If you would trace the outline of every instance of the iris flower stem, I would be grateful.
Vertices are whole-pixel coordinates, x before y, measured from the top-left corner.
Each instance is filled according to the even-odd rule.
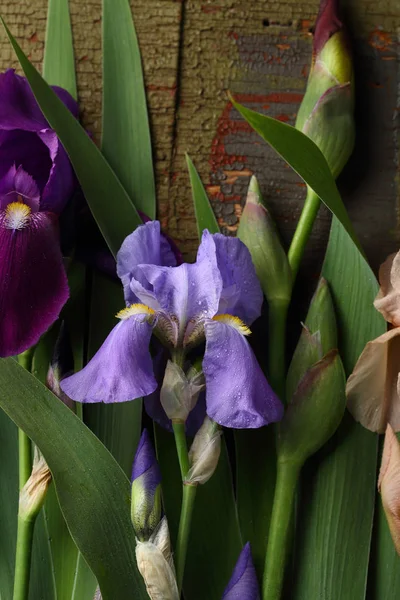
[[[177,581],[179,592],[181,592],[182,588],[186,559],[188,545],[191,526],[195,500],[197,489],[197,485],[185,484],[184,482],[183,486],[181,511],[179,527],[176,546],[176,565]]]
[[[269,365],[268,372],[270,385],[284,403],[285,391],[286,365],[286,346],[285,342],[286,338],[286,323],[287,315],[290,299],[285,299],[279,301],[271,302],[269,306],[269,334],[268,338],[269,350]]]
[[[301,465],[293,463],[280,462],[278,458],[277,471],[277,476],[271,521],[270,526],[263,581],[263,591],[262,600],[280,600],[281,596],[284,578],[286,560],[291,537],[292,529],[291,525],[295,494]]]
[[[182,482],[184,482],[190,467],[188,453],[186,436],[184,423],[173,423],[173,430],[175,438],[175,442],[178,458],[181,474]]]
[[[294,281],[297,275],[298,271],[305,247],[310,236],[321,202],[319,198],[311,188],[307,187],[307,194],[303,209],[290,246],[288,254],[288,258]]]
[[[14,589],[13,600],[24,600],[28,599],[33,536],[35,520],[26,520],[18,517],[15,570],[14,579]],[[23,430],[19,429],[18,433],[19,441],[19,488],[20,492],[30,476],[32,468],[32,449],[30,440]],[[18,363],[30,372],[32,367],[33,353],[35,349],[30,349],[18,356]]]

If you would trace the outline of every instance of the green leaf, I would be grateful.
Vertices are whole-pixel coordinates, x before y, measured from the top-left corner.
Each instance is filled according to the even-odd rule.
[[[199,175],[191,159],[187,153],[186,155],[186,159],[189,172],[192,194],[195,210],[196,220],[200,240],[204,229],[208,229],[209,233],[219,233],[220,231],[219,226],[211,206],[207,195]]]
[[[361,249],[352,225],[339,193],[327,162],[322,153],[314,142],[304,134],[288,124],[278,121],[272,118],[258,113],[239,104],[232,99],[233,105],[252,127],[298,174],[320,198],[331,211],[339,220],[352,239],[354,244]]]
[[[55,85],[65,88],[76,100],[77,96],[77,92],[73,43],[69,11],[69,5],[68,0],[48,0],[48,7],[44,58],[43,65],[43,76],[49,85]]]
[[[137,570],[135,558],[135,540],[130,518],[130,484],[116,462],[101,443],[70,410],[39,382],[10,358],[0,360],[0,405],[14,421],[41,449],[52,472],[60,505],[74,540],[98,579],[104,600],[124,600],[132,595],[139,600],[147,598],[142,579]]]
[[[43,113],[51,126],[55,130],[68,154],[81,185],[89,206],[110,249],[115,256],[125,237],[131,233],[141,222],[140,218],[128,195],[112,169],[85,131],[32,65],[2,20],[4,27],[28,81]],[[110,206],[112,210],[112,218],[110,218]]]
[[[103,0],[102,24],[103,28],[103,108],[102,151],[134,203],[136,208],[152,219],[156,217],[156,195],[149,122],[140,51],[134,26],[129,2],[125,0]]]
[[[376,485],[377,436],[364,429],[347,413],[335,436],[307,465],[303,476],[302,495],[299,502],[300,510],[297,521],[299,525],[296,538],[295,572],[291,592],[292,600],[308,600],[312,598],[350,598],[354,600],[365,600]],[[347,374],[351,371],[366,343],[386,331],[386,323],[373,306],[378,287],[375,277],[362,255],[339,221],[334,217],[323,269],[323,275],[329,284],[337,314],[339,337],[339,348]]]
[[[199,487],[196,498],[183,586],[186,600],[220,600],[238,558],[242,545],[238,522],[228,455],[225,444],[223,444],[218,467],[211,479],[204,485]],[[162,474],[163,499],[171,534],[171,542],[175,544],[179,522],[181,499],[181,479],[173,435],[155,425],[157,456]]]
[[[102,441],[118,462],[126,474],[130,476],[134,457],[141,431],[142,402],[140,398],[129,402],[110,404],[97,403],[92,405],[85,405],[84,416],[85,422],[96,434]],[[114,315],[125,306],[121,284],[101,274],[93,273],[88,352],[90,358],[96,352],[110,331],[118,323]]]

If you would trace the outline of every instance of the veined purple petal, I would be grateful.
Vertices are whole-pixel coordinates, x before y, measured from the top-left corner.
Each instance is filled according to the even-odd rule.
[[[259,588],[256,574],[252,559],[250,545],[248,542],[242,550],[231,577],[230,581],[223,594],[222,600],[260,600]]]
[[[30,213],[29,207],[20,204],[25,213],[19,218],[6,210],[0,211],[0,357],[9,356],[18,354],[37,343],[42,334],[47,330],[58,317],[62,307],[68,298],[68,285],[59,244],[56,219],[47,213]]]
[[[205,323],[206,343],[206,349],[203,361],[203,369],[206,380],[206,399],[207,413],[211,419],[226,427],[243,429],[252,428],[258,428],[280,420],[283,415],[283,408],[282,404],[268,383],[246,338],[234,327],[223,322],[211,320]]]
[[[146,278],[136,266],[146,264],[168,266],[173,266],[177,265],[175,256],[166,238],[161,233],[159,221],[151,221],[139,227],[125,239],[117,255],[117,272],[123,284],[125,299],[128,305],[139,301],[139,297],[135,294],[138,290],[144,294],[149,291],[149,299],[144,303],[148,304],[154,296],[152,287]]]
[[[211,235],[207,230],[203,232],[201,244],[197,255],[201,258],[206,251],[208,255],[214,253],[216,258],[218,268],[222,277],[223,285],[218,313],[222,314],[227,313],[237,316],[249,325],[260,316],[263,299],[263,293],[254,268],[249,250],[239,239],[218,234]]]
[[[60,214],[72,196],[76,183],[75,176],[67,154],[54,131],[49,129],[39,132],[37,134],[49,151],[52,164],[49,172],[47,181],[42,192],[42,197],[40,205],[40,210],[47,210],[55,213]]]
[[[147,493],[154,494],[156,488],[161,482],[161,474],[154,450],[153,445],[147,430],[145,428],[142,433],[133,463],[131,480],[132,482],[144,474],[143,484]]]
[[[20,197],[22,198],[23,202],[29,206],[33,212],[39,211],[40,193],[38,187],[32,177],[20,167],[17,169],[13,164],[8,171],[0,181],[0,210],[5,209],[7,205],[13,202],[18,202]]]
[[[61,388],[72,399],[79,402],[91,403],[98,402],[111,403],[128,401],[151,393],[158,387],[154,376],[152,362],[149,350],[149,344],[152,331],[152,327],[141,313],[122,320],[115,326],[101,347],[84,369],[62,381]]]
[[[36,132],[48,127],[47,121],[43,115],[26,79],[16,74],[12,68],[0,74],[0,129],[7,130],[21,129],[27,131]],[[77,117],[78,113],[78,107],[77,103],[67,91],[55,86],[52,88],[58,96],[74,115]]]
[[[2,178],[13,164],[17,167],[22,166],[23,170],[33,177],[41,193],[42,193],[47,182],[52,165],[49,149],[43,142],[37,134],[32,132],[19,130],[13,131],[2,131],[0,126],[0,178]]]

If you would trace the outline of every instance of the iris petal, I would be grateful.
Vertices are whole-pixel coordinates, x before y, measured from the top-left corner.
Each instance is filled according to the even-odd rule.
[[[248,542],[242,550],[228,585],[225,590],[221,600],[259,600],[260,598],[258,583],[256,574],[252,559],[250,545]]]
[[[205,253],[209,256],[214,254],[218,269],[222,278],[223,285],[218,312],[233,314],[249,325],[260,316],[263,299],[263,295],[248,248],[238,238],[228,237],[221,234],[211,234],[204,230],[198,253],[198,260],[202,258]]]
[[[164,266],[176,266],[176,258],[166,238],[161,234],[160,223],[157,221],[151,221],[139,227],[130,235],[125,239],[117,255],[117,272],[123,284],[126,304],[132,304],[138,302],[139,298],[137,292],[141,293],[143,298],[142,301],[157,309],[149,299],[154,298],[152,286],[137,267],[142,264],[148,264]]]
[[[40,337],[58,317],[62,307],[68,298],[68,285],[59,244],[57,226],[53,217],[47,213],[30,214],[29,208],[21,202],[21,206],[26,206],[27,216],[18,228],[10,228],[18,216],[11,220],[7,211],[0,211],[0,356],[16,355],[37,343]]]
[[[207,413],[209,417],[224,426],[231,428],[258,428],[281,419],[283,415],[283,407],[279,399],[269,385],[246,339],[238,329],[224,322],[212,320],[205,323],[206,349],[203,364],[203,369],[206,379],[206,394]]]
[[[40,206],[41,210],[47,210],[55,213],[60,214],[70,199],[76,186],[76,179],[68,156],[64,148],[59,141],[57,136],[54,131],[49,129],[38,132],[38,136],[48,149],[52,163],[48,174],[48,178],[43,189]]]
[[[152,362],[149,350],[149,344],[152,331],[152,327],[147,320],[147,315],[139,314],[120,321],[113,329],[101,347],[84,369],[62,381],[61,388],[67,395],[75,401],[89,403],[99,402],[110,403],[127,401],[150,394],[156,389],[157,385],[154,375]]]
[[[39,208],[40,198],[40,193],[38,187],[32,177],[23,170],[21,166],[17,169],[13,164],[2,179],[0,179],[0,209],[4,209],[9,203],[21,201],[20,199],[31,208],[33,212],[37,212]]]

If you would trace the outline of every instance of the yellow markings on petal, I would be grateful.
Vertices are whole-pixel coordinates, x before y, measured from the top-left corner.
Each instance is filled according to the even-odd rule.
[[[5,226],[10,229],[17,230],[21,230],[27,226],[31,212],[31,208],[26,204],[19,201],[8,204],[5,210]]]
[[[116,317],[120,319],[127,319],[132,316],[140,314],[147,315],[154,315],[155,311],[151,308],[144,304],[136,303],[138,304],[133,304],[123,309],[116,314]]]
[[[213,317],[213,320],[219,321],[231,326],[243,335],[247,336],[251,334],[250,328],[240,319],[238,317],[227,314],[222,314]]]

